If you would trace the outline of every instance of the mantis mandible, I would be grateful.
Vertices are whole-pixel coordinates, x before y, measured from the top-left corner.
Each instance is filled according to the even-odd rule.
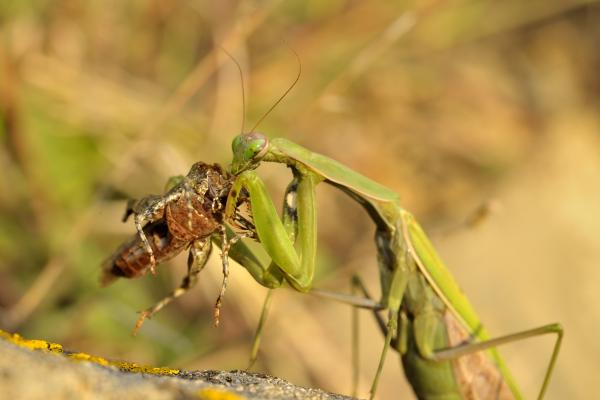
[[[423,230],[412,215],[402,207],[396,193],[337,162],[282,138],[270,139],[259,133],[253,132],[237,136],[232,143],[233,156],[231,171],[236,177],[226,207],[226,215],[233,215],[241,193],[250,198],[256,230],[262,244],[273,260],[269,270],[276,268],[297,291],[310,292],[314,271],[316,239],[315,186],[323,181],[338,188],[363,206],[376,225],[375,237],[382,295],[379,301],[372,300],[359,280],[355,279],[354,286],[363,293],[363,297],[321,292],[321,295],[374,311],[385,337],[378,367],[370,389],[370,398],[374,398],[388,348],[392,347],[400,353],[407,378],[419,399],[462,398],[523,398],[517,385],[495,347],[504,344],[546,334],[556,334],[556,341],[538,398],[543,398],[556,362],[563,335],[562,327],[555,323],[491,339],[475,311],[449,271],[442,262]],[[294,178],[286,193],[282,223],[277,216],[261,180],[254,171],[263,161],[281,163],[291,168]],[[255,357],[266,312],[265,305],[251,356]],[[387,323],[377,314],[379,310],[388,310]],[[258,282],[272,289],[278,285],[265,284],[257,274],[252,274]],[[294,240],[299,244],[299,256],[294,247]]]

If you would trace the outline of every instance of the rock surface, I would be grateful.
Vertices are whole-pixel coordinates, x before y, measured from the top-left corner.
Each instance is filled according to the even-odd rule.
[[[136,399],[144,400],[183,399],[222,400],[267,399],[286,399],[353,400],[349,397],[327,393],[320,390],[297,387],[281,379],[260,374],[237,371],[226,372],[218,371],[184,371],[173,369],[148,367],[126,362],[116,362],[85,354],[66,351],[60,345],[38,340],[27,340],[17,335],[13,335],[0,331],[0,393],[7,399]]]

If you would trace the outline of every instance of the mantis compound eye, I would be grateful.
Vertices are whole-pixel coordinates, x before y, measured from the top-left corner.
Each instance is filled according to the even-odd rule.
[[[232,142],[232,148],[234,156],[231,169],[233,174],[238,174],[242,171],[256,167],[256,164],[264,157],[268,150],[268,139],[265,135],[255,132],[238,135]]]

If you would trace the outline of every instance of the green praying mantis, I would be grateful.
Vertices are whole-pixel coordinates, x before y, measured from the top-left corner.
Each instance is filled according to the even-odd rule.
[[[284,139],[271,139],[259,133],[246,133],[235,138],[232,145],[234,155],[230,174],[217,167],[197,162],[188,174],[163,195],[146,197],[125,214],[134,213],[137,220],[148,213],[155,215],[139,235],[118,250],[107,265],[104,276],[112,279],[119,276],[134,277],[153,267],[152,255],[159,260],[166,259],[186,248],[190,248],[189,270],[180,287],[155,305],[142,313],[134,331],[147,319],[195,285],[210,252],[210,241],[214,240],[223,250],[224,281],[215,308],[216,322],[227,279],[227,254],[239,262],[261,285],[273,289],[288,285],[300,292],[309,292],[373,311],[385,338],[377,371],[371,386],[371,399],[375,396],[387,352],[391,346],[401,354],[405,373],[417,396],[422,399],[487,398],[522,398],[517,386],[495,348],[499,345],[550,333],[556,334],[557,338],[539,395],[543,398],[556,362],[563,334],[560,324],[552,324],[492,339],[483,327],[471,305],[439,258],[424,232],[411,214],[402,208],[396,193],[334,161]],[[361,296],[324,292],[312,288],[316,258],[316,235],[315,188],[321,181],[335,186],[361,204],[375,223],[375,235],[382,295],[379,301],[372,300],[358,277],[353,280],[354,292],[361,292]],[[278,214],[264,184],[255,171],[263,161],[281,163],[291,168],[294,177],[286,190],[282,217]],[[239,238],[256,237],[273,261],[264,265]],[[269,290],[252,347],[251,362],[255,361],[272,294]],[[241,203],[250,203],[251,220],[246,220],[238,214]],[[243,233],[232,235],[227,225],[241,225]],[[388,310],[387,322],[377,313],[383,310]],[[149,201],[157,207],[148,207]]]
[[[195,285],[210,252],[210,237],[223,248],[224,281],[215,309],[216,322],[227,279],[227,254],[239,262],[261,285],[273,289],[288,285],[300,292],[309,292],[373,311],[385,338],[377,371],[371,386],[371,399],[375,396],[384,361],[390,346],[401,354],[405,373],[417,396],[422,399],[445,399],[464,398],[485,399],[523,398],[495,346],[549,333],[557,334],[557,338],[539,395],[543,398],[556,362],[563,334],[560,324],[552,324],[492,339],[483,327],[471,305],[439,258],[424,232],[411,214],[402,208],[397,194],[331,159],[312,152],[284,139],[268,139],[258,132],[237,136],[232,145],[234,155],[230,174],[217,167],[197,162],[189,174],[164,195],[145,197],[139,206],[127,211],[139,218],[149,210],[157,216],[142,230],[153,240],[144,242],[141,234],[124,244],[109,261],[104,277],[134,277],[153,267],[152,255],[165,260],[189,246],[188,274],[178,289],[142,313],[134,331],[147,319]],[[316,257],[316,235],[315,188],[321,181],[335,186],[361,204],[375,223],[375,235],[382,295],[379,301],[372,300],[358,277],[353,280],[354,292],[361,292],[361,296],[324,292],[312,288]],[[255,171],[263,161],[281,163],[291,168],[294,177],[286,190],[282,217],[278,214],[264,184]],[[273,262],[264,265],[239,239],[244,236],[258,238]],[[272,294],[269,290],[252,347],[251,362],[255,361]],[[250,203],[252,220],[244,220],[238,213],[241,203]],[[226,224],[241,225],[245,233],[232,235]],[[377,313],[383,310],[388,310],[387,322]],[[158,207],[147,207],[149,200]],[[355,383],[358,369],[355,364]],[[163,209],[168,212],[161,218]]]
[[[403,208],[396,193],[332,159],[311,151],[283,138],[270,139],[254,130],[295,85],[300,77],[300,70],[295,81],[263,116],[251,131],[237,136],[232,143],[233,158],[230,171],[222,171],[220,166],[197,163],[186,177],[179,177],[163,195],[146,197],[133,205],[128,205],[125,217],[134,213],[138,235],[123,245],[105,265],[105,280],[120,276],[134,277],[154,269],[156,262],[167,259],[189,247],[188,273],[178,289],[142,313],[133,332],[147,319],[195,285],[209,255],[211,242],[215,241],[222,249],[224,279],[215,308],[215,323],[218,324],[219,311],[227,283],[228,255],[245,268],[258,283],[270,289],[288,286],[302,293],[311,293],[372,311],[385,337],[377,369],[370,390],[370,399],[374,399],[389,347],[400,353],[406,376],[418,398],[435,400],[466,399],[522,399],[519,388],[495,348],[500,345],[546,334],[555,334],[556,338],[538,398],[543,398],[556,363],[563,336],[562,326],[556,323],[493,338],[486,331],[475,311],[412,214]],[[372,299],[359,277],[352,278],[353,295],[334,293],[313,289],[317,247],[316,186],[322,182],[334,186],[359,203],[374,222],[381,295],[379,301]],[[282,216],[278,214],[263,182],[255,171],[262,162],[281,163],[291,169],[293,177],[285,192]],[[265,301],[252,347],[250,365],[255,361],[272,294],[270,290]],[[243,237],[257,238],[271,259],[271,264],[263,264],[242,241]],[[238,214],[241,203],[250,204],[251,221]],[[226,50],[222,49],[237,65],[243,82],[241,66]],[[231,225],[241,228],[242,234],[232,232]],[[380,315],[379,311],[387,311],[387,321]],[[355,386],[358,374],[356,364],[354,370]]]
[[[371,386],[370,399],[374,397],[388,350],[391,346],[400,353],[406,376],[419,399],[489,399],[522,398],[521,393],[495,348],[500,345],[540,335],[556,334],[556,340],[538,398],[543,398],[556,362],[563,335],[560,324],[552,324],[491,339],[473,308],[449,271],[442,262],[423,230],[410,213],[403,208],[396,193],[337,162],[282,138],[270,139],[257,132],[238,135],[232,144],[233,156],[231,172],[235,177],[225,208],[225,220],[234,218],[237,206],[243,198],[251,204],[253,223],[260,242],[273,261],[269,266],[254,263],[248,270],[257,282],[269,288],[277,288],[287,283],[299,292],[310,292],[315,271],[316,237],[315,187],[322,182],[335,186],[363,206],[375,224],[375,234],[381,289],[381,300],[373,301],[358,278],[353,279],[354,288],[363,295],[356,296],[311,290],[317,294],[373,311],[385,337],[378,367]],[[262,181],[254,171],[263,161],[286,164],[292,170],[293,178],[286,191],[283,216],[279,217]],[[269,303],[268,295],[255,338],[251,358],[255,359]],[[387,322],[377,313],[387,309]]]

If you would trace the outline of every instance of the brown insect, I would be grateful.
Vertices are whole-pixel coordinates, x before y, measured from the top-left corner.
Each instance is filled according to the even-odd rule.
[[[241,232],[228,239],[223,211],[233,182],[233,177],[217,164],[210,165],[202,162],[196,162],[187,175],[174,178],[173,186],[163,195],[151,195],[138,200],[130,200],[127,205],[123,221],[133,214],[136,228],[138,233],[120,246],[104,264],[101,280],[103,285],[107,285],[119,277],[133,278],[144,275],[150,270],[154,275],[156,264],[167,260],[189,248],[188,271],[180,286],[169,295],[151,307],[142,312],[134,328],[133,333],[137,332],[145,320],[194,286],[198,279],[198,275],[206,264],[212,249],[212,238],[219,239],[222,247],[223,283],[214,310],[215,325],[219,324],[219,309],[227,286],[228,272],[228,253],[231,246],[241,238],[254,236],[250,220],[237,213],[232,222]]]

